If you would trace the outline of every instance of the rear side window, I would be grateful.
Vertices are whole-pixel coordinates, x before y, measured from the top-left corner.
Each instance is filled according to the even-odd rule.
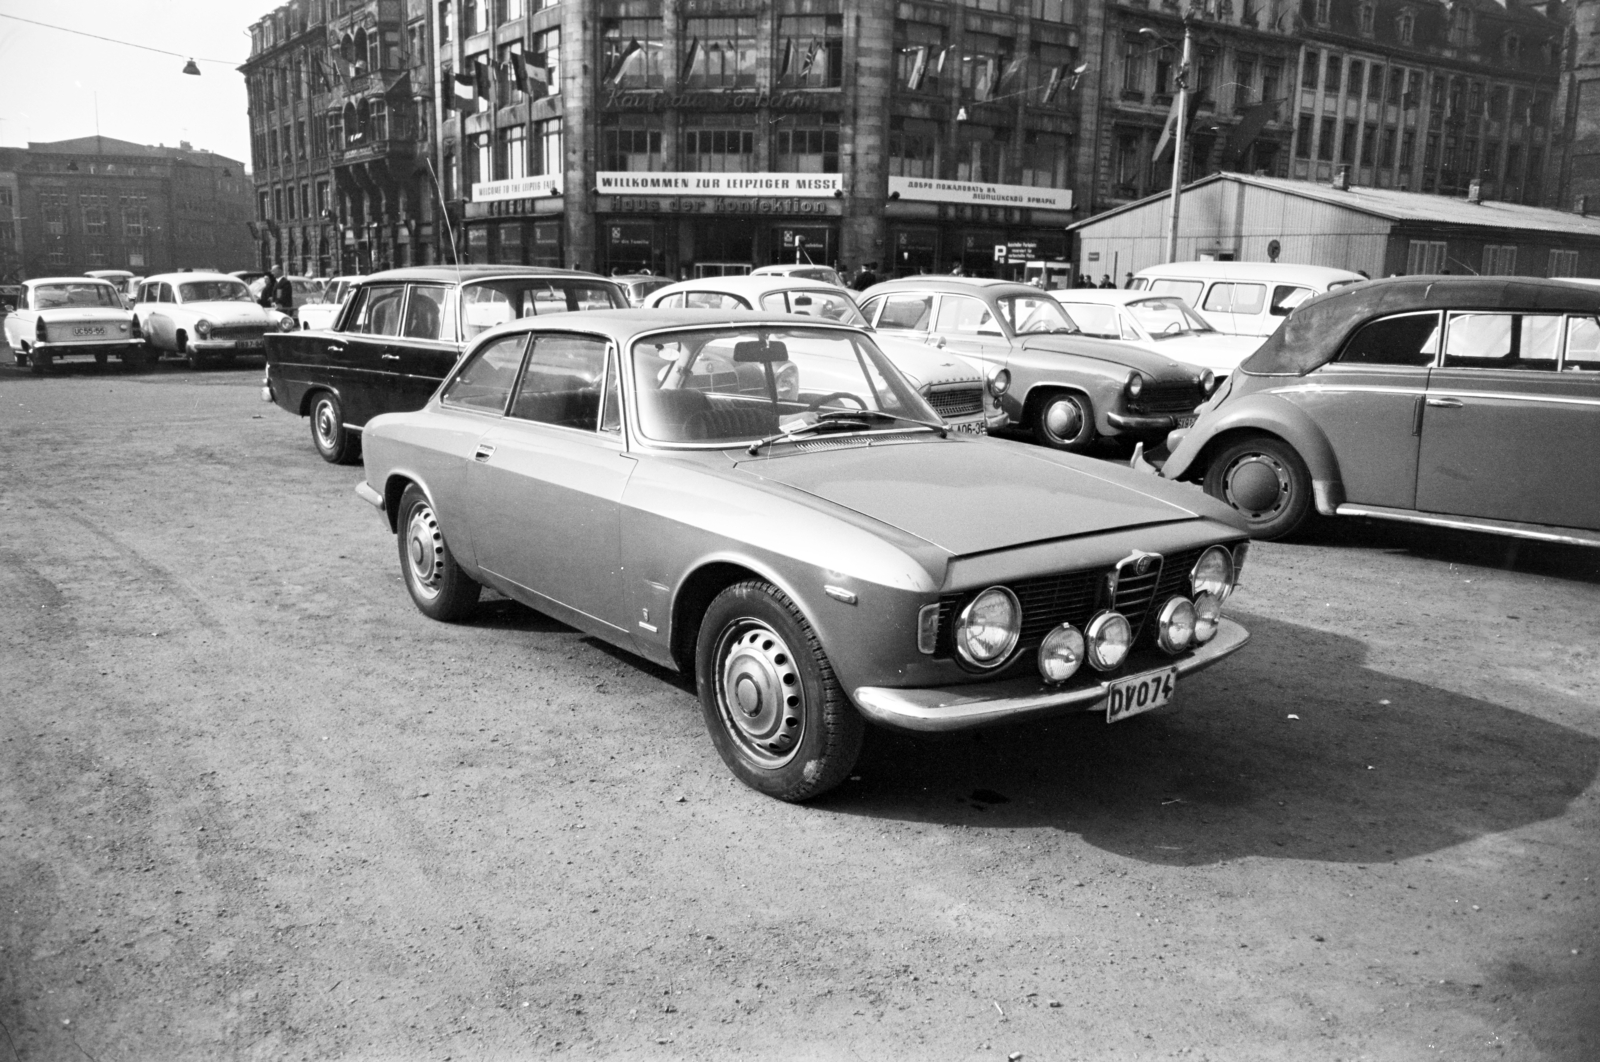
[[[1424,367],[1432,364],[1438,348],[1439,315],[1434,311],[1393,316],[1368,323],[1356,331],[1347,342],[1337,359],[1340,363],[1416,367]]]
[[[661,298],[655,305],[659,308],[684,308],[684,296],[682,292],[678,292]]]
[[[441,285],[413,285],[405,313],[405,321],[402,334],[407,337],[434,340],[440,339],[444,304],[447,288]]]
[[[703,292],[688,292],[685,297],[685,307],[692,308],[723,310],[747,310],[751,308],[743,300],[735,296],[723,293]]]
[[[497,338],[473,354],[467,363],[444,390],[441,399],[444,404],[497,413],[505,411],[529,339],[525,333]]]
[[[536,337],[517,395],[509,411],[512,417],[589,431],[597,431],[604,382],[607,344],[604,339],[588,336],[550,334]]]
[[[1220,282],[1213,285],[1206,297],[1203,310],[1249,315],[1259,315],[1265,301],[1265,285],[1227,282]]]
[[[1311,298],[1315,294],[1311,288],[1293,285],[1275,285],[1269,311],[1272,316],[1288,316],[1294,308]]]
[[[930,325],[932,294],[891,294],[883,299],[882,311],[875,325],[880,329],[895,330],[927,331]]]
[[[1448,367],[1556,370],[1563,319],[1555,315],[1528,315],[1497,313],[1450,314],[1446,339],[1444,364]]]
[[[1600,371],[1600,321],[1593,317],[1574,317],[1568,319],[1567,348],[1563,365],[1565,370]]]
[[[946,295],[941,302],[934,331],[945,333],[972,334],[1003,334],[993,314],[987,305],[979,300],[965,297]]]
[[[1204,287],[1204,282],[1196,280],[1181,280],[1162,278],[1154,278],[1149,285],[1149,290],[1155,293],[1180,297],[1193,306],[1197,305]]]
[[[400,334],[401,318],[401,306],[405,289],[403,284],[369,285],[362,289],[360,302],[348,316],[345,331],[364,334],[393,336]]]

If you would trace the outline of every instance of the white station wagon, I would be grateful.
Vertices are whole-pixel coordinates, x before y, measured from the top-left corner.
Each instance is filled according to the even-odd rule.
[[[244,281],[226,274],[193,272],[162,274],[143,281],[134,308],[135,319],[155,357],[169,352],[186,358],[191,368],[200,368],[219,357],[228,360],[240,355],[265,355],[264,334],[274,331],[293,331],[298,327],[291,316],[257,305]]]

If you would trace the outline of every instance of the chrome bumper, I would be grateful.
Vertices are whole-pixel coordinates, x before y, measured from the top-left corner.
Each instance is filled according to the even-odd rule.
[[[1119,432],[1130,433],[1144,433],[1164,435],[1176,427],[1177,419],[1176,415],[1148,415],[1128,414],[1111,411],[1106,414],[1108,424]]]
[[[382,513],[385,508],[385,501],[383,496],[373,488],[364,480],[358,482],[355,488],[355,493],[361,498],[374,506]]]
[[[1113,681],[1142,673],[1136,670],[1111,678],[1080,678],[1064,687],[1051,687],[1032,677],[953,686],[909,689],[867,686],[855,689],[851,696],[864,715],[875,722],[898,729],[930,732],[960,730],[1090,709],[1106,699]],[[1240,624],[1224,618],[1212,642],[1164,666],[1176,666],[1180,677],[1198,672],[1240,649],[1249,639],[1249,634]]]

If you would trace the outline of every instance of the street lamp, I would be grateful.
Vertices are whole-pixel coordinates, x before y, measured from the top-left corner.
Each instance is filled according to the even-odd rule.
[[[1185,141],[1188,112],[1189,76],[1191,60],[1191,15],[1186,12],[1183,18],[1184,35],[1181,61],[1177,76],[1178,93],[1176,103],[1177,108],[1174,135],[1174,159],[1172,172],[1170,198],[1170,219],[1166,263],[1177,261],[1180,208]],[[1159,41],[1164,39],[1154,30],[1145,26],[1138,32]]]

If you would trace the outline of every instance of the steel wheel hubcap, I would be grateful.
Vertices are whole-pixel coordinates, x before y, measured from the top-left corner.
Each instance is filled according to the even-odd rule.
[[[444,569],[444,541],[431,508],[427,505],[418,505],[412,511],[406,530],[406,551],[412,585],[422,596],[430,598],[437,596]]]
[[[1062,399],[1052,403],[1046,410],[1044,417],[1046,429],[1055,437],[1067,441],[1074,439],[1081,433],[1083,422],[1082,413],[1077,403],[1066,399]]]
[[[327,448],[331,449],[335,444],[338,427],[333,414],[332,403],[322,402],[317,405],[315,420],[316,428],[319,441]]]
[[[1289,477],[1283,465],[1269,455],[1257,453],[1243,456],[1229,468],[1225,484],[1226,500],[1236,509],[1249,516],[1256,517],[1269,516],[1280,510],[1288,498],[1291,490]]]
[[[758,621],[746,619],[729,625],[719,640],[716,696],[725,727],[746,754],[768,768],[780,766],[795,757],[804,733],[804,693],[799,672],[789,647],[772,628]]]

